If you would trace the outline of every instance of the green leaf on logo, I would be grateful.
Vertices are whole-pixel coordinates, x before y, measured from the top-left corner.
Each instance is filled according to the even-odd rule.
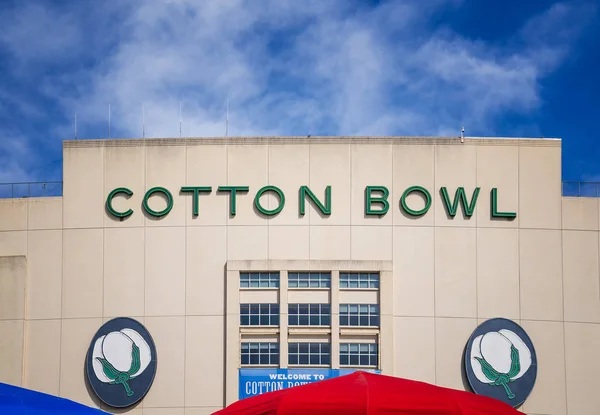
[[[507,375],[511,382],[513,381],[513,377],[517,375],[520,371],[520,360],[519,351],[513,346],[515,345],[511,345],[511,367]]]
[[[136,373],[139,369],[141,365],[140,352],[139,347],[134,343],[133,342],[132,351],[132,359],[131,366],[128,372],[129,375],[131,376]]]
[[[491,382],[495,382],[499,379],[500,375],[486,360],[478,357],[474,358],[480,363],[481,367],[482,370],[484,374]]]
[[[102,364],[104,373],[109,379],[113,380],[117,379],[120,373],[108,360],[98,357],[97,360]]]
[[[127,372],[118,371],[107,359],[98,357],[97,359],[102,364],[105,375],[111,380],[110,384],[122,384],[125,389],[127,396],[131,396],[135,393],[130,388],[127,382],[130,380],[131,376],[137,372],[141,366],[140,351],[138,346],[134,343],[132,343],[132,360],[130,368]]]

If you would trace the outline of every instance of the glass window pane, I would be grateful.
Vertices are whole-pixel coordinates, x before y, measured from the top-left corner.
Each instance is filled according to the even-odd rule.
[[[316,316],[310,316],[310,325],[314,326],[318,326],[320,324],[320,320],[318,315]]]
[[[240,324],[243,325],[249,325],[250,319],[248,316],[240,316]]]
[[[358,326],[358,316],[350,316],[349,323],[350,326]]]
[[[259,317],[258,315],[251,315],[250,318],[250,325],[259,325],[260,322]]]
[[[289,364],[295,365],[298,364],[298,355],[296,354],[291,354],[288,356]]]
[[[250,364],[254,365],[259,364],[260,360],[259,359],[259,355],[257,354],[251,354],[250,357]]]
[[[298,343],[289,343],[289,344],[288,348],[290,353],[297,353],[298,351]]]
[[[340,355],[340,364],[343,365],[348,365],[349,363],[349,359],[348,355]]]
[[[360,365],[369,365],[369,356],[367,355],[361,355],[360,358]]]
[[[308,325],[309,323],[309,319],[308,315],[301,315],[300,317],[299,315],[298,324],[301,325]]]
[[[302,354],[303,355],[299,355],[299,360],[298,364],[305,365],[309,364],[309,357],[306,353],[306,355]]]
[[[353,365],[358,365],[359,361],[358,355],[351,354],[350,357],[350,364]]]
[[[299,353],[304,354],[308,354],[309,352],[309,344],[307,343],[299,343],[298,346]]]
[[[249,355],[245,354],[242,354],[241,357],[241,364],[245,365],[249,364]]]
[[[310,355],[310,364],[313,365],[319,365],[320,363],[320,355],[318,354],[314,354],[316,355]]]
[[[330,365],[330,355],[328,354],[321,356],[321,364],[326,365]]]
[[[349,322],[349,318],[346,316],[340,316],[340,325],[343,326],[348,326]]]
[[[290,315],[288,318],[288,324],[291,326],[297,326],[298,324],[298,316],[296,316]]]

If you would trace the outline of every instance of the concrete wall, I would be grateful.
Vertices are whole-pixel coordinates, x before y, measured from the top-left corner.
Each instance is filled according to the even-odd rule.
[[[390,326],[392,349],[381,350],[391,361],[386,373],[463,389],[460,361],[466,341],[478,324],[489,317],[507,317],[521,324],[532,338],[539,358],[537,386],[521,410],[530,414],[596,414],[600,399],[595,390],[595,375],[600,369],[599,200],[561,197],[561,149],[559,140],[476,140],[400,138],[396,139],[249,139],[71,141],[64,144],[64,198],[0,200],[0,256],[4,256],[0,276],[0,361],[12,363],[0,372],[1,380],[95,405],[84,381],[84,358],[91,338],[103,322],[118,315],[138,318],[152,333],[161,361],[154,385],[142,403],[129,414],[208,414],[225,404],[224,358],[231,351],[225,344],[226,265],[235,261],[378,261],[391,263],[393,272]],[[456,187],[463,186],[469,196],[476,186],[482,187],[474,216],[466,218],[461,211],[452,219],[444,212],[439,187],[447,186],[452,196]],[[277,217],[265,218],[255,212],[252,203],[256,190],[267,184],[278,186],[286,193],[286,207]],[[398,202],[403,191],[411,185],[422,185],[432,193],[432,209],[417,220],[402,213]],[[157,220],[142,212],[141,203],[145,191],[156,185],[172,191],[175,205],[167,217]],[[307,203],[307,215],[298,216],[298,188],[306,184],[322,199],[325,186],[332,185],[332,215],[323,218]],[[364,216],[364,191],[366,185],[381,185],[390,188],[390,211],[382,217]],[[135,210],[127,220],[116,220],[105,212],[105,195],[123,185],[135,193],[130,199],[116,198],[114,208]],[[230,217],[228,196],[214,193],[219,185],[248,185],[251,192],[238,196],[236,217]],[[213,186],[212,194],[200,196],[199,216],[193,217],[191,196],[178,193],[182,185]],[[499,209],[518,212],[513,221],[490,219],[490,188],[498,187]],[[151,199],[151,208],[162,209],[160,197]],[[276,199],[264,196],[265,206],[275,207]],[[227,389],[238,382],[227,374]],[[408,203],[419,207],[420,199],[411,196]]]

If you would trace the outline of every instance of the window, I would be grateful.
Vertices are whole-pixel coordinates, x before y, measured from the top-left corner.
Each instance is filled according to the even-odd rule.
[[[328,272],[289,272],[288,275],[288,288],[330,288],[331,280],[331,274]]]
[[[379,305],[375,304],[340,304],[340,326],[362,326],[379,327]]]
[[[251,273],[240,273],[240,288],[279,288],[279,272],[253,272]]]
[[[330,326],[330,314],[331,312],[329,304],[289,304],[288,309],[288,326]]]
[[[240,304],[240,325],[245,326],[279,326],[279,304]]]
[[[288,343],[288,363],[291,365],[330,365],[330,343]]]
[[[279,343],[241,343],[241,365],[279,365]]]
[[[340,273],[340,288],[360,289],[379,288],[379,273]]]
[[[340,343],[340,365],[351,366],[378,366],[378,345],[369,343]]]

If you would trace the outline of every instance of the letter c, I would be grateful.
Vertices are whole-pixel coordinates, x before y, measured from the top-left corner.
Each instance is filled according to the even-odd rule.
[[[124,187],[120,187],[115,189],[110,192],[107,198],[106,203],[106,208],[110,214],[116,217],[121,218],[126,218],[133,214],[133,210],[129,209],[124,212],[119,212],[114,209],[112,205],[112,199],[117,195],[122,193],[130,197],[134,193],[129,189]]]

